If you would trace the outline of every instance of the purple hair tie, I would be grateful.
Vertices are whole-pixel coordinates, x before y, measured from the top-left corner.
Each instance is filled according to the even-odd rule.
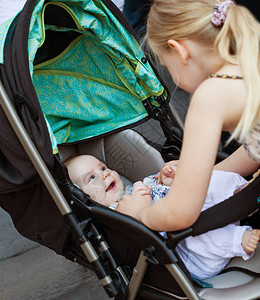
[[[230,0],[225,0],[227,1],[224,1],[218,5],[215,6],[213,16],[211,20],[211,21],[215,26],[219,26],[223,24],[225,24],[224,23],[226,19],[227,8],[231,6],[234,6],[235,4],[234,2]]]

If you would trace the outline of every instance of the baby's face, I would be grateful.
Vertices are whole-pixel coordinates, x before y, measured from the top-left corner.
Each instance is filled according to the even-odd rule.
[[[73,183],[77,184],[82,190],[86,193],[95,201],[103,205],[108,206],[113,203],[117,202],[121,198],[124,188],[123,183],[118,173],[114,171],[107,168],[105,164],[96,159],[95,157],[87,155],[82,155],[77,157],[72,160],[68,167],[69,175]]]

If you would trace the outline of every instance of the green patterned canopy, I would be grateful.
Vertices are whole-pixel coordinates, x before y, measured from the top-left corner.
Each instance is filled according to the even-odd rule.
[[[41,0],[36,2],[30,25],[30,29],[28,42],[29,50],[29,61],[32,80],[43,112],[48,124],[53,143],[53,148],[56,149],[56,144],[69,143],[98,136],[135,123],[146,117],[147,113],[143,106],[142,101],[148,98],[164,94],[164,89],[148,62],[144,59],[144,55],[137,41],[102,2],[98,0],[45,1]],[[36,54],[45,49],[52,32],[63,34],[72,32],[76,33],[75,38],[71,39],[64,49],[57,55],[37,63],[35,61]],[[48,23],[50,12],[54,9],[63,10],[71,20],[73,27],[64,27]],[[9,21],[0,27],[0,33],[2,37],[8,31]],[[53,50],[59,46],[54,38],[49,44]],[[0,62],[4,61],[2,51],[0,55]]]

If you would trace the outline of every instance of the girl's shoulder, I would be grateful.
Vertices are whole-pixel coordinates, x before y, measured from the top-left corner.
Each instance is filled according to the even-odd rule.
[[[244,102],[247,96],[247,91],[243,80],[228,80],[217,78],[208,78],[201,83],[192,96],[192,100],[204,104],[214,105],[214,102],[217,106],[222,103],[227,104],[230,102],[235,104],[240,102]],[[236,101],[233,100],[236,99]]]
[[[214,115],[223,120],[223,130],[229,131],[233,130],[240,119],[246,104],[247,96],[247,91],[243,80],[231,80],[219,78],[209,78],[202,82],[202,83],[193,94],[190,107],[200,112],[208,113],[214,120]]]
[[[246,86],[242,76],[237,74],[229,73],[214,73],[216,74],[211,74],[207,79],[202,82],[196,91],[200,91],[206,89],[207,89],[207,92],[213,94],[217,96],[221,96],[226,94],[233,93],[239,94],[240,92],[244,92],[246,95]],[[220,90],[218,89],[221,88]]]

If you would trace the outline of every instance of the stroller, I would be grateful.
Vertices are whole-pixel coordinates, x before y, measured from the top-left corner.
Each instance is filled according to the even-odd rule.
[[[20,14],[0,27],[1,36],[0,73],[1,82],[0,89],[2,130],[0,134],[1,142],[0,204],[11,216],[16,228],[22,235],[47,247],[71,260],[94,270],[109,297],[119,299],[256,299],[260,297],[259,280],[259,247],[250,263],[245,264],[239,259],[234,259],[223,274],[204,282],[194,282],[175,250],[179,241],[188,236],[200,234],[244,218],[259,207],[258,194],[259,178],[241,192],[243,199],[237,194],[226,201],[202,213],[194,226],[180,232],[168,233],[168,240],[135,220],[94,202],[91,198],[71,183],[63,160],[74,154],[92,154],[120,173],[126,181],[135,181],[159,170],[166,160],[177,158],[181,150],[182,128],[178,116],[171,104],[169,92],[138,43],[134,32],[120,11],[108,0],[68,0],[58,1],[28,0]],[[150,143],[132,128],[151,118],[159,124],[166,138],[165,144]],[[222,213],[232,206],[233,214],[224,218],[215,218]]]

